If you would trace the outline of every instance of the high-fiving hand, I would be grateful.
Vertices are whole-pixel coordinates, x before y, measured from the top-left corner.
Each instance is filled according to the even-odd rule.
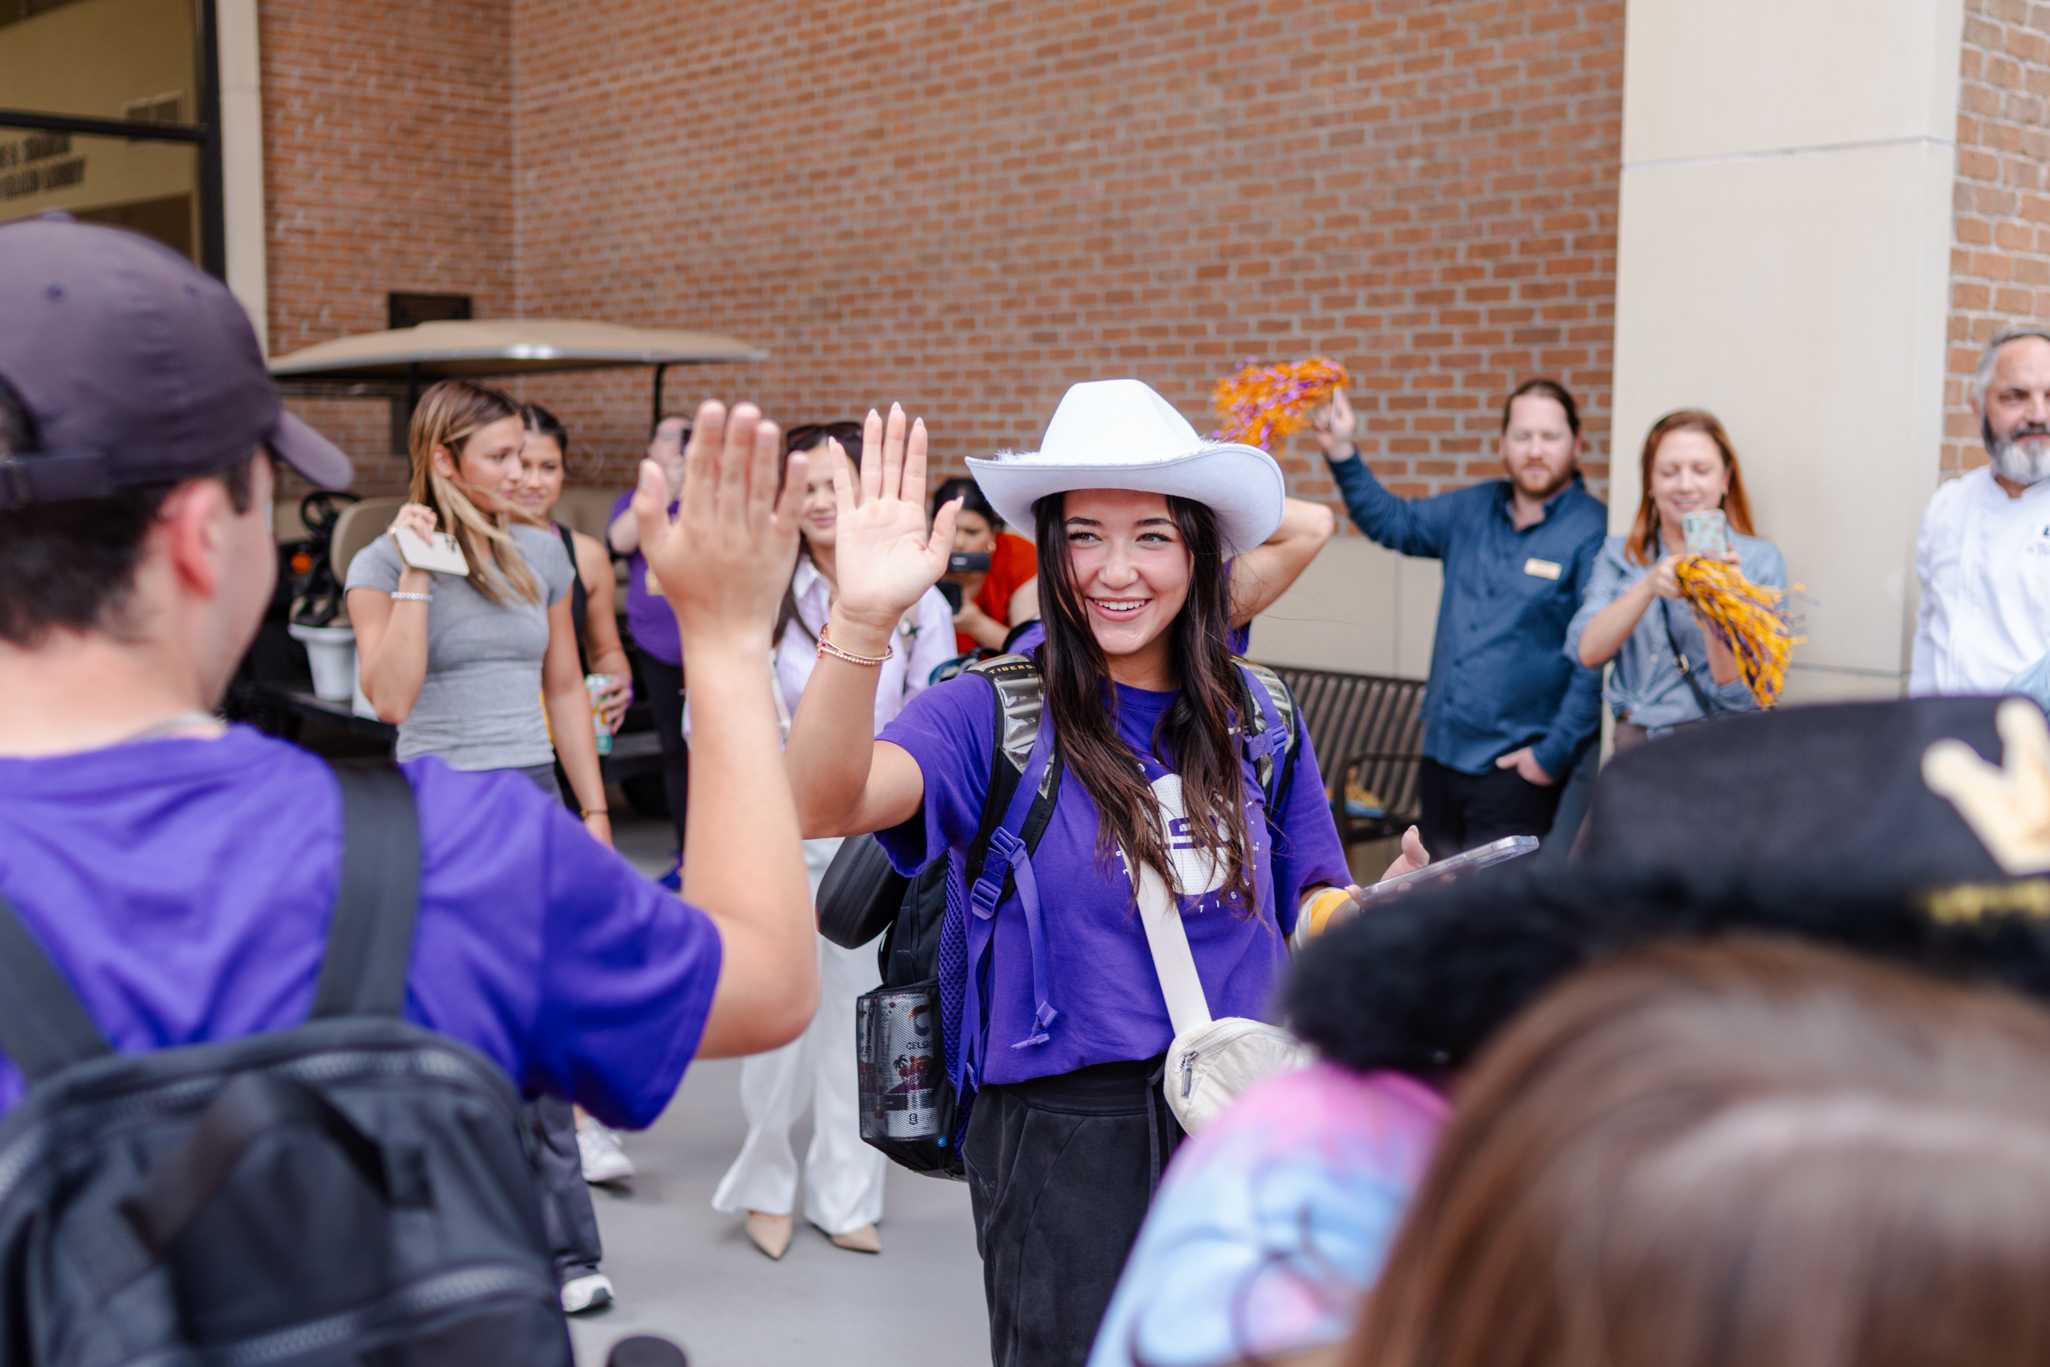
[[[872,630],[887,633],[944,574],[952,548],[959,498],[940,508],[929,531],[926,523],[927,439],[922,419],[908,424],[901,406],[892,404],[887,421],[871,409],[866,420],[858,482],[838,441],[831,442],[837,512],[836,535],[837,611]]]
[[[782,436],[776,424],[763,419],[755,405],[742,403],[729,412],[717,401],[707,401],[698,411],[688,450],[675,520],[665,514],[670,491],[659,463],[644,459],[632,503],[643,552],[677,618],[684,640],[701,639],[758,646],[766,654],[779,603],[795,564],[807,457],[793,454],[778,494]]]

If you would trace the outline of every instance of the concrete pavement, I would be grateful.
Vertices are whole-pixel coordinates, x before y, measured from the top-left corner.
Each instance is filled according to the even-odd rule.
[[[738,1221],[712,1211],[710,1195],[745,1134],[738,1099],[738,1062],[695,1063],[667,1111],[649,1132],[624,1137],[640,1174],[626,1193],[593,1190],[607,1255],[603,1266],[619,1292],[615,1307],[571,1321],[580,1367],[600,1367],[611,1344],[634,1333],[660,1334],[684,1346],[693,1367],[809,1367],[813,1364],[916,1364],[920,1367],[981,1367],[989,1362],[986,1314],[965,1186],[890,1169],[879,1257],[844,1252],[802,1221],[786,1258],[772,1263],[745,1241]],[[651,823],[631,822],[617,832],[619,848],[651,875],[666,868],[664,831]],[[800,1156],[809,1138],[808,1122],[792,1137]]]

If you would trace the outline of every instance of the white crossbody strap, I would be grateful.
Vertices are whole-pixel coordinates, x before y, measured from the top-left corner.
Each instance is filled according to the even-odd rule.
[[[1180,1036],[1213,1022],[1194,961],[1177,902],[1157,870],[1127,856],[1127,865],[1134,870],[1140,916],[1175,1036]]]

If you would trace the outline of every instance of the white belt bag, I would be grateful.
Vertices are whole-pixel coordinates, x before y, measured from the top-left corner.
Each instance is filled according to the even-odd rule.
[[[1166,1058],[1163,1086],[1166,1101],[1184,1130],[1193,1134],[1251,1086],[1268,1077],[1309,1065],[1310,1048],[1279,1027],[1244,1017],[1212,1019],[1175,898],[1156,869],[1128,858],[1127,864],[1137,870],[1139,912],[1174,1033]]]

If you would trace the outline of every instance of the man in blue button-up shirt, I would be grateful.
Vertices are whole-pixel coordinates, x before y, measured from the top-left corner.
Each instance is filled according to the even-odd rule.
[[[1560,785],[1598,730],[1599,674],[1563,657],[1563,642],[1606,532],[1606,507],[1584,489],[1577,466],[1582,442],[1577,407],[1564,386],[1541,378],[1520,385],[1505,402],[1499,448],[1507,477],[1431,498],[1408,500],[1388,492],[1358,455],[1355,415],[1342,391],[1315,419],[1314,429],[1354,523],[1375,542],[1411,556],[1442,559],[1444,584],[1423,716],[1425,727],[1420,781],[1421,833],[1433,856],[1456,853],[1512,834],[1547,835],[1559,807]]]

